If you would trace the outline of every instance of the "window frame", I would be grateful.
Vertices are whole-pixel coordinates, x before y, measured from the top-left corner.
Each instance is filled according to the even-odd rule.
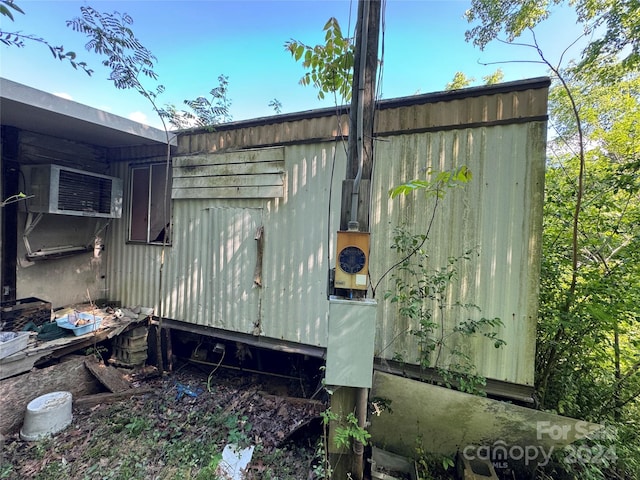
[[[172,245],[172,207],[171,194],[172,174],[171,165],[169,165],[167,179],[167,165],[165,161],[140,164],[130,164],[129,169],[129,183],[128,187],[129,197],[128,220],[126,242],[132,244],[155,245]],[[162,202],[164,198],[166,206],[166,220]],[[161,237],[163,232],[168,233],[165,241]],[[167,184],[165,197],[165,178]],[[162,225],[167,225],[163,229]]]

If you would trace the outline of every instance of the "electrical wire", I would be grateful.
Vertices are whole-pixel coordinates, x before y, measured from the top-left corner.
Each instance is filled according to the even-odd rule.
[[[209,374],[207,378],[207,390],[209,393],[213,393],[211,389],[211,379],[213,375],[218,369],[221,365],[226,353],[226,350],[223,350],[221,357],[219,361],[215,366],[211,372]]]

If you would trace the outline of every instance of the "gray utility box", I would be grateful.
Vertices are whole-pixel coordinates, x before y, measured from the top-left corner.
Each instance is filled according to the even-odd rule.
[[[348,300],[331,296],[329,308],[327,355],[325,381],[327,385],[370,388],[372,384],[372,377],[377,308],[377,301],[370,299]]]

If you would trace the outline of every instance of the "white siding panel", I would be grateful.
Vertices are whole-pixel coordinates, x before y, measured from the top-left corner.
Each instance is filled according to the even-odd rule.
[[[126,218],[113,223],[109,260],[112,269],[109,296],[130,306],[137,305],[153,306],[167,318],[245,333],[259,333],[268,337],[325,347],[327,339],[328,300],[327,295],[328,272],[333,262],[333,241],[339,226],[339,209],[342,177],[347,166],[342,143],[326,143],[286,147],[284,197],[269,199],[174,199],[172,203],[173,229],[172,245],[166,247],[163,271],[162,306],[159,301],[159,275],[162,247],[124,244]],[[264,250],[261,288],[252,285],[256,260],[256,230],[261,224],[264,228]],[[121,165],[123,177],[127,169]]]
[[[470,260],[461,264],[455,288],[451,292],[450,300],[476,304],[482,311],[478,313],[451,310],[443,319],[447,333],[468,313],[473,317],[500,318],[505,325],[498,334],[508,344],[497,350],[492,342],[479,340],[468,343],[464,348],[472,356],[480,373],[491,378],[525,384],[533,384],[535,336],[536,295],[541,227],[540,197],[536,192],[542,192],[544,159],[530,139],[544,135],[544,126],[522,124],[432,133],[419,136],[400,136],[378,144],[377,156],[390,161],[377,163],[375,177],[370,271],[374,285],[380,282],[375,295],[380,300],[391,287],[391,274],[379,279],[399,258],[389,247],[393,240],[393,228],[400,223],[406,223],[414,233],[428,233],[435,202],[418,193],[390,200],[387,193],[390,188],[415,178],[426,178],[426,171],[451,169],[466,164],[473,173],[473,179],[461,189],[451,189],[439,202],[426,245],[432,268],[446,267],[449,257],[456,257],[471,249],[478,251]],[[397,316],[395,304],[381,300],[376,351],[384,359],[399,354],[412,364],[419,358],[416,337],[406,331],[417,326]]]

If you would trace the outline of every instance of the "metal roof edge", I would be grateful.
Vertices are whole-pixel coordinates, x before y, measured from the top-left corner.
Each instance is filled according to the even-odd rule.
[[[378,103],[378,109],[396,108],[405,106],[450,101],[460,99],[515,92],[534,89],[549,88],[551,81],[549,77],[537,77],[534,78],[490,85],[477,86],[453,90],[443,91],[393,99],[383,100]]]
[[[548,88],[551,83],[550,77],[536,77],[532,78],[490,85],[477,86],[453,90],[443,91],[417,95],[379,100],[375,109],[380,110],[423,104],[449,101],[486,95],[493,95],[533,89]],[[222,131],[253,127],[335,115],[348,115],[351,106],[329,107],[244,120],[220,124],[213,126],[213,131]],[[208,128],[195,128],[182,130],[174,133],[194,134],[207,132]]]

